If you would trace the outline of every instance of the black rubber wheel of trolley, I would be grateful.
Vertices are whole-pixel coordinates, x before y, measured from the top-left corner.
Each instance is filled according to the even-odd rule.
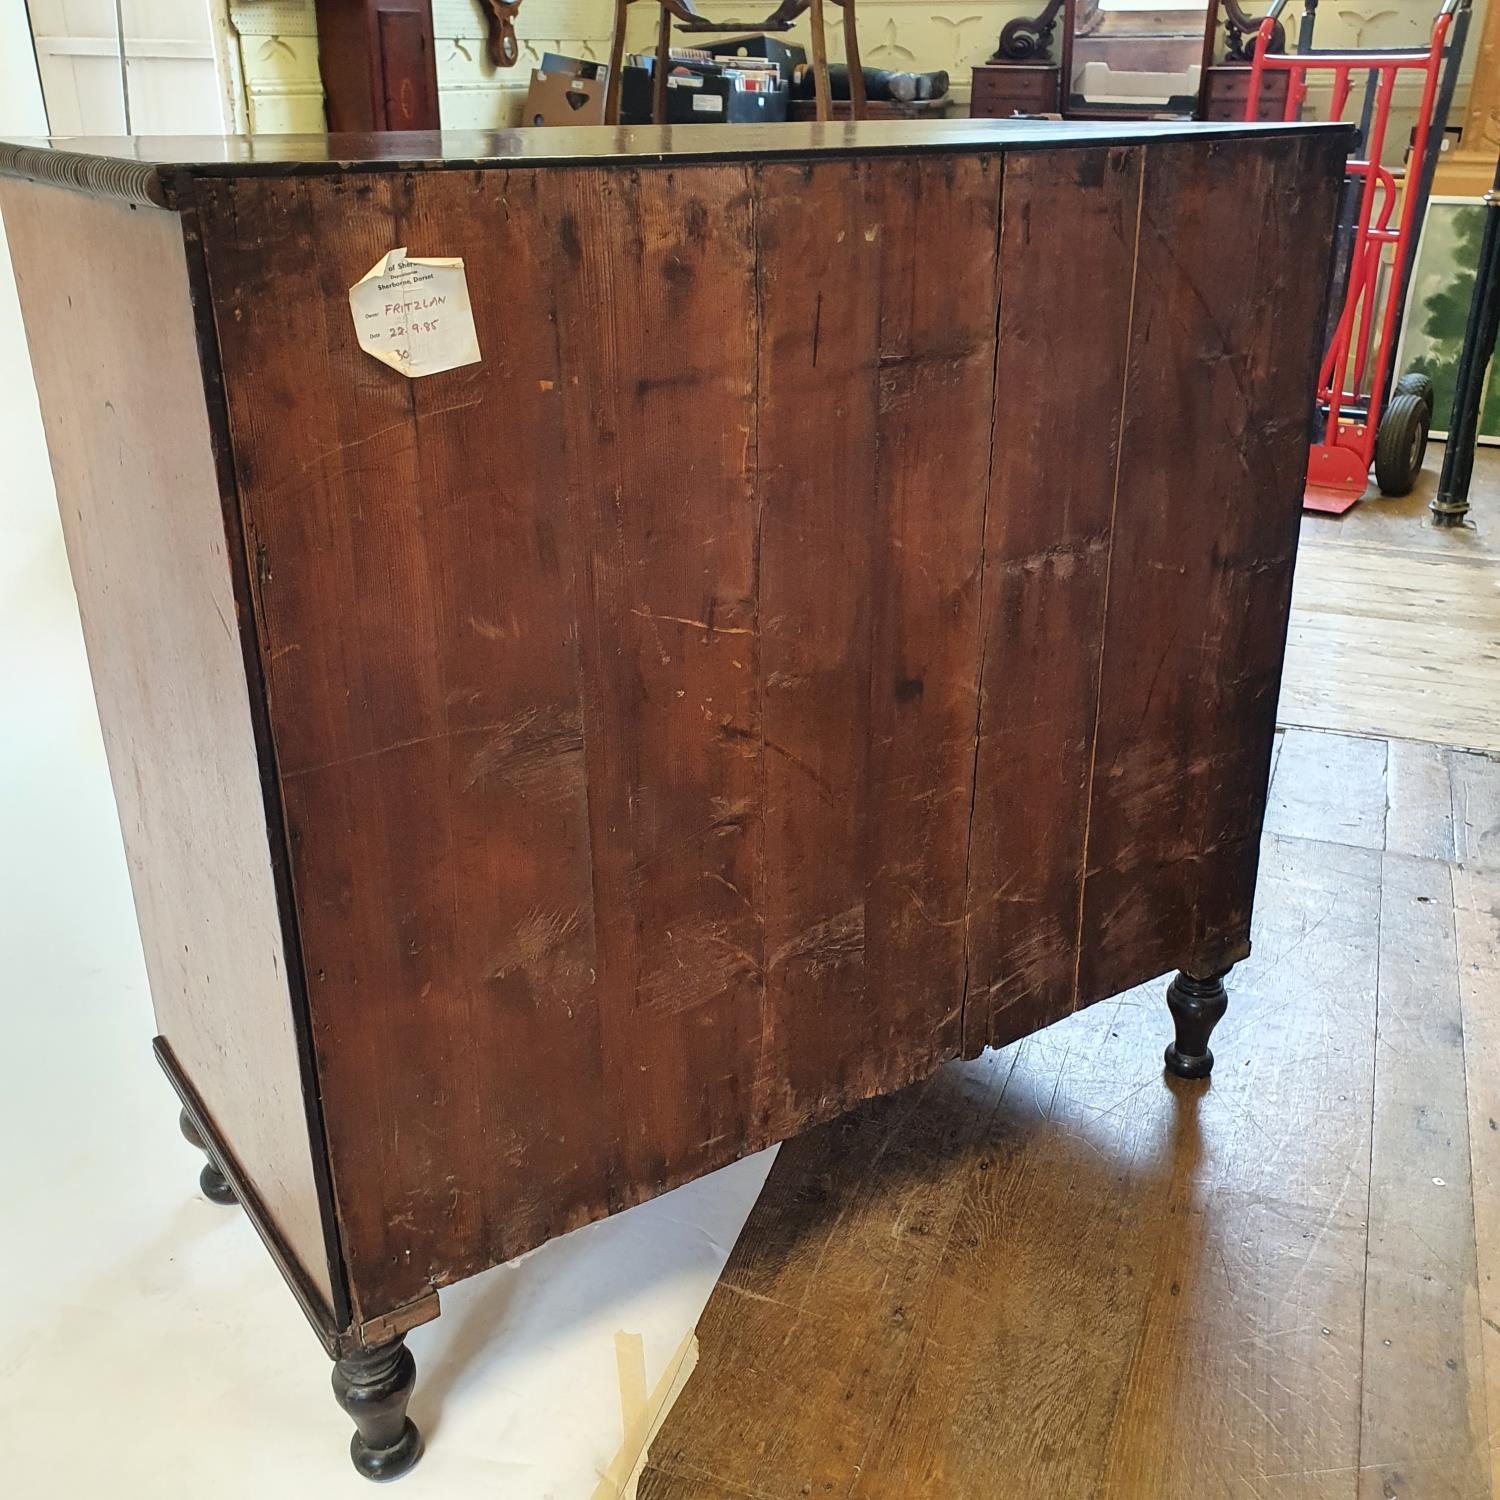
[[[1375,476],[1381,492],[1390,497],[1405,496],[1411,492],[1421,470],[1427,447],[1430,418],[1429,404],[1418,394],[1408,391],[1394,396],[1380,421],[1375,452]]]
[[[1418,395],[1427,404],[1430,416],[1433,409],[1435,396],[1435,387],[1430,377],[1420,372],[1410,372],[1403,375],[1397,380],[1392,395],[1397,396],[1408,394]]]

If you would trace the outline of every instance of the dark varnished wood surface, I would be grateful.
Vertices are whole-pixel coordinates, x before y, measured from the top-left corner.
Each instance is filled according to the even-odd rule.
[[[590,1218],[622,1207],[1166,968],[1243,952],[1281,636],[1313,349],[1292,271],[1325,255],[1343,137],[1305,134],[1045,154],[700,163],[627,172],[591,167],[204,180],[197,193],[291,845],[319,1076],[357,1319],[379,1316]],[[465,257],[483,362],[410,383],[357,350],[344,294],[384,250]],[[1282,257],[1288,320],[1266,322],[1215,279],[1226,216],[1242,218],[1242,258]],[[1065,242],[1089,247],[1090,273],[1076,293],[1057,283]],[[1086,298],[1088,330],[1038,311],[1059,295]]]
[[[832,154],[985,152],[1174,140],[1221,140],[1315,133],[1351,140],[1351,128],[1334,124],[1274,124],[1135,122],[1126,124],[1024,120],[939,120],[775,124],[767,126],[581,126],[491,131],[205,137],[59,137],[0,142],[0,173],[65,182],[86,190],[175,206],[186,182],[196,176],[299,175],[497,165],[644,164],[656,161],[729,160],[752,162],[782,156]]]
[[[1192,156],[1171,145],[1147,153],[1131,341],[1131,375],[1124,394],[1114,542],[1111,551],[1080,938],[1080,997],[1110,992],[1131,983],[1126,971],[1142,945],[1182,952],[1192,973],[1215,974],[1244,956],[1299,520],[1274,501],[1301,486],[1306,413],[1285,394],[1310,388],[1315,367],[1306,346],[1282,338],[1273,318],[1230,289],[1240,274],[1262,278],[1278,310],[1301,328],[1319,322],[1329,243],[1295,200],[1275,193],[1272,160],[1239,155],[1231,169],[1211,151]],[[1206,193],[1223,188],[1226,171],[1259,211],[1228,239],[1201,211]],[[1218,269],[1204,281],[1186,269],[1209,259]],[[1141,621],[1159,622],[1147,645]],[[1200,672],[1203,660],[1219,661],[1219,670]]]

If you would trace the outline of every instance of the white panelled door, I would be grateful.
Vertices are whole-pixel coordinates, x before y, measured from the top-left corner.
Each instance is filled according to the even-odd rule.
[[[229,66],[224,0],[117,0],[125,40],[125,80],[129,90],[131,134],[219,134],[240,128],[239,81]],[[115,0],[29,0],[31,21],[51,131],[55,135],[120,134],[126,129]]]

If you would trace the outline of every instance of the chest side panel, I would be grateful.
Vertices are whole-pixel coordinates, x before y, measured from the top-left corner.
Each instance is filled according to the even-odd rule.
[[[295,1262],[328,1323],[335,1300],[313,1166],[312,1149],[232,572],[195,333],[181,222],[175,214],[126,206],[56,188],[6,181],[2,195],[66,542],[123,837],[157,1023],[181,1071],[258,1199],[280,1248]]]

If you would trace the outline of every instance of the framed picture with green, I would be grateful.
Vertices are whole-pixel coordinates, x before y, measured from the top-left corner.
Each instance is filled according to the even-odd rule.
[[[1435,196],[1430,200],[1418,248],[1396,364],[1397,371],[1427,374],[1435,387],[1430,436],[1445,439],[1449,427],[1459,358],[1462,349],[1487,211],[1481,198]],[[1500,446],[1500,384],[1491,365],[1480,413],[1479,442]]]

